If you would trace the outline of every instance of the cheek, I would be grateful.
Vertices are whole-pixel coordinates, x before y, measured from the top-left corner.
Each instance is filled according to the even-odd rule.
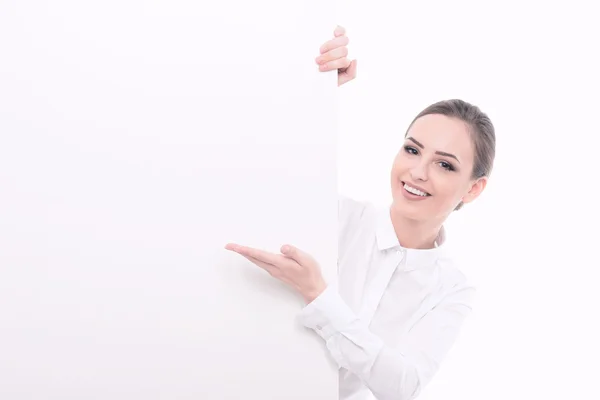
[[[407,159],[408,158],[404,157],[400,152],[395,158],[393,162],[392,171],[393,173],[397,174],[401,172],[405,171],[409,168],[408,164],[409,164]]]
[[[465,184],[456,176],[452,176],[448,173],[444,172],[439,174],[435,178],[435,183],[436,193],[438,196],[440,202],[453,202],[463,197],[467,190]],[[431,174],[430,177],[434,178]]]
[[[391,176],[392,180],[396,179],[400,171],[399,164],[395,159],[394,162],[391,168]]]

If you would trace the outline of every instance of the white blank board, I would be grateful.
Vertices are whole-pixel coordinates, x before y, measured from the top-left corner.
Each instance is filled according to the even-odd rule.
[[[319,0],[289,1],[273,0],[216,2],[112,0],[102,2],[3,0],[0,5],[0,399],[125,399],[337,399],[337,371],[327,357],[322,339],[297,324],[295,317],[303,305],[299,296],[238,255],[224,250],[226,242],[236,242],[277,252],[282,244],[291,243],[311,253],[320,263],[328,280],[335,275],[337,251],[336,74],[319,72],[314,60],[322,43],[333,35],[335,2]]]

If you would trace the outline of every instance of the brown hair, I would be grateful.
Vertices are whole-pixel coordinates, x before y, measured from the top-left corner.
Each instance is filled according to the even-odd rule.
[[[472,174],[472,179],[476,179],[485,176],[489,177],[493,168],[496,140],[494,127],[489,117],[476,106],[459,99],[453,99],[449,100],[445,100],[432,104],[419,113],[412,121],[407,130],[406,135],[416,120],[423,116],[431,114],[438,114],[461,120],[469,126],[475,150],[474,164]],[[462,201],[456,209],[457,210],[462,207]]]

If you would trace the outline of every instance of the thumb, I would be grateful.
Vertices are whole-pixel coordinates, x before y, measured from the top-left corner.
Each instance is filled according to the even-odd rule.
[[[344,72],[347,74],[350,79],[354,79],[356,77],[357,71],[357,59],[353,59],[355,60],[352,60],[348,67],[346,68]]]
[[[291,245],[285,245],[281,247],[281,251],[285,256],[294,260],[299,264],[304,266],[312,262],[312,257],[303,251]]]

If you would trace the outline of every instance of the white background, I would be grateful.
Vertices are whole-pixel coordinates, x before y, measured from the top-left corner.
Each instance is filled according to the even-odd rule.
[[[294,322],[303,302],[265,272],[222,247],[232,241],[277,252],[283,243],[292,243],[318,258],[328,279],[335,273],[337,252],[336,75],[319,73],[314,61],[315,52],[334,25],[334,2],[224,1],[208,5],[202,2],[96,1],[0,1],[0,398],[8,400],[159,399],[335,399],[338,391],[337,371],[326,357],[322,338]]]
[[[389,171],[410,120],[427,105],[442,99],[461,98],[480,106],[492,119],[496,127],[497,151],[495,167],[487,189],[477,201],[451,216],[448,222],[448,236],[467,276],[478,286],[475,308],[457,344],[420,400],[452,399],[471,400],[567,398],[600,399],[597,379],[600,373],[600,310],[598,242],[598,194],[599,116],[600,27],[595,2],[573,1],[566,2],[415,1],[407,2],[387,1],[359,2],[354,0],[340,3],[340,24],[348,29],[350,56],[359,60],[358,79],[340,88],[339,182],[342,193],[381,204],[389,202]]]
[[[476,307],[458,342],[421,399],[597,398],[599,318],[597,204],[598,105],[598,27],[594,2],[572,1],[559,3],[455,1],[419,2],[362,2],[354,1],[339,2],[339,22],[348,28],[351,55],[359,58],[359,79],[340,88],[339,181],[341,193],[383,204],[389,200],[389,168],[409,122],[419,111],[437,100],[458,97],[475,103],[490,115],[497,129],[498,146],[495,167],[490,184],[480,199],[452,216],[448,224],[450,238],[464,264],[462,268],[479,289]],[[42,12],[30,27],[63,24],[58,15],[46,20],[38,3],[2,1],[0,32],[2,47],[0,72],[6,74],[9,57],[22,56],[27,32],[10,33],[19,22],[10,11],[17,2],[23,12]],[[253,65],[253,73],[278,73],[286,69],[283,63],[305,54],[311,63],[322,40],[327,40],[332,29],[327,26],[306,40],[286,41],[283,32],[272,52],[266,50]],[[144,30],[168,57],[189,57],[185,63],[218,53],[212,34],[174,43],[165,39],[165,28],[159,25]],[[2,112],[39,106],[22,96],[22,86],[10,86],[10,97],[3,86]],[[253,1],[244,8],[231,8],[219,32],[226,31],[227,23],[243,21],[258,6]],[[244,44],[251,36],[224,34],[221,38],[244,57],[252,56]],[[130,58],[111,72],[122,69],[142,87],[153,78],[134,68]],[[96,62],[90,43],[66,32],[89,66]],[[41,74],[38,83],[60,87],[51,71],[33,61],[29,67]],[[237,63],[224,62],[222,66],[240,81],[251,86],[253,81],[240,78],[251,74]],[[136,8],[126,9],[120,1],[121,12],[110,17],[123,25]],[[180,26],[180,33],[190,32],[197,14],[191,13],[187,25]],[[283,293],[264,283],[261,288],[272,295],[271,302]],[[198,103],[189,103],[183,111],[171,110],[177,116],[197,109]],[[289,21],[273,21],[284,33]],[[188,2],[169,2],[174,9],[186,7]],[[24,78],[17,84],[27,85],[27,69],[20,68]],[[101,15],[89,14],[87,21],[102,21]],[[43,126],[44,120],[27,120],[31,126]],[[51,43],[40,42],[38,50],[53,48]],[[252,231],[250,226],[238,239],[249,238]],[[3,74],[2,85],[16,83]],[[3,363],[11,344],[4,342]],[[164,118],[162,126],[170,126],[175,120]],[[107,93],[100,100],[113,99],[124,101]],[[269,245],[280,242],[275,232]],[[315,70],[307,65],[305,79]],[[43,156],[43,148],[33,148],[38,156]],[[249,177],[243,176],[237,182],[243,185]],[[281,12],[289,3],[279,1]],[[184,121],[175,119],[176,126],[185,126]],[[5,124],[0,135],[6,141]],[[214,238],[215,245],[226,237]],[[86,261],[86,253],[77,256]]]

